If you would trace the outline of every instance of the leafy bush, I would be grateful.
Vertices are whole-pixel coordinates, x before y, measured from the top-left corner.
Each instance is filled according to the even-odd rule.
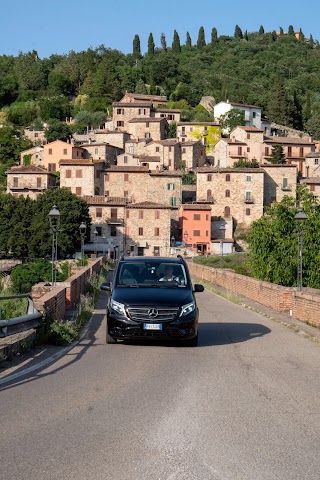
[[[51,263],[44,259],[38,259],[25,265],[20,265],[15,268],[12,272],[10,277],[11,279],[11,284],[12,288],[15,293],[29,293],[31,290],[33,285],[43,281],[50,281],[52,276],[52,267]]]
[[[65,345],[71,343],[77,339],[78,335],[78,329],[73,322],[69,321],[65,322],[61,321],[56,321],[49,325],[49,331],[48,342],[57,345]]]

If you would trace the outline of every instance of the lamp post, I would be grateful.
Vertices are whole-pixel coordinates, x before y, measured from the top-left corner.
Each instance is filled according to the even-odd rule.
[[[52,235],[52,286],[55,286],[56,282],[55,260],[56,261],[57,259],[57,239],[60,223],[60,212],[57,207],[57,206],[54,205],[48,214],[49,221],[50,225],[50,232]]]
[[[302,265],[303,267],[302,258],[302,244],[305,227],[306,222],[307,218],[306,214],[301,210],[303,209],[299,209],[297,214],[296,214],[294,218],[296,226],[296,229],[298,237],[298,260],[297,279],[298,287],[301,292],[302,289]]]
[[[81,265],[84,266],[84,241],[86,232],[86,228],[87,228],[85,223],[83,221],[80,225],[79,230],[80,228],[81,244]]]

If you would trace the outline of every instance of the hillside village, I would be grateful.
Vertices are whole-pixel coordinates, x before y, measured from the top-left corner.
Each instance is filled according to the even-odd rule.
[[[74,134],[71,143],[58,140],[46,144],[43,131],[25,130],[25,135],[35,143],[34,147],[21,153],[20,164],[7,171],[7,192],[15,196],[23,195],[35,198],[47,189],[65,188],[86,200],[92,221],[90,242],[84,246],[88,253],[108,253],[115,257],[124,254],[157,256],[173,254],[179,248],[191,255],[202,254],[229,253],[235,250],[234,233],[236,229],[248,228],[252,222],[262,216],[265,208],[286,195],[295,197],[297,182],[305,183],[316,196],[320,193],[319,146],[309,135],[272,125],[267,118],[262,117],[260,107],[225,101],[213,106],[214,122],[180,122],[180,110],[167,108],[165,96],[126,93],[119,102],[114,102],[112,119],[100,129],[81,134]],[[244,111],[246,125],[237,127],[230,132],[228,137],[222,137],[219,118],[234,107]],[[278,166],[269,162],[274,145],[281,145],[287,162]],[[234,163],[241,159],[257,162],[258,168],[234,168]],[[186,172],[194,172],[197,185],[183,185],[183,177]],[[176,125],[176,138],[169,138],[170,125],[174,121]]]

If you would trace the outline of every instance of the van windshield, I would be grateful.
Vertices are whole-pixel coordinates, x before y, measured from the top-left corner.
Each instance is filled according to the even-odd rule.
[[[187,283],[187,279],[184,265],[175,263],[165,262],[154,263],[150,262],[125,262],[121,263],[116,280],[116,286],[124,286],[163,287],[184,287]]]

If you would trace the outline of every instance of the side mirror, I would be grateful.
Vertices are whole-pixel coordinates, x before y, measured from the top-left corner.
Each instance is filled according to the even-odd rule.
[[[203,292],[204,290],[204,286],[200,284],[194,284],[194,292]]]
[[[100,284],[100,290],[109,291],[111,291],[111,283],[109,282],[104,282]]]

